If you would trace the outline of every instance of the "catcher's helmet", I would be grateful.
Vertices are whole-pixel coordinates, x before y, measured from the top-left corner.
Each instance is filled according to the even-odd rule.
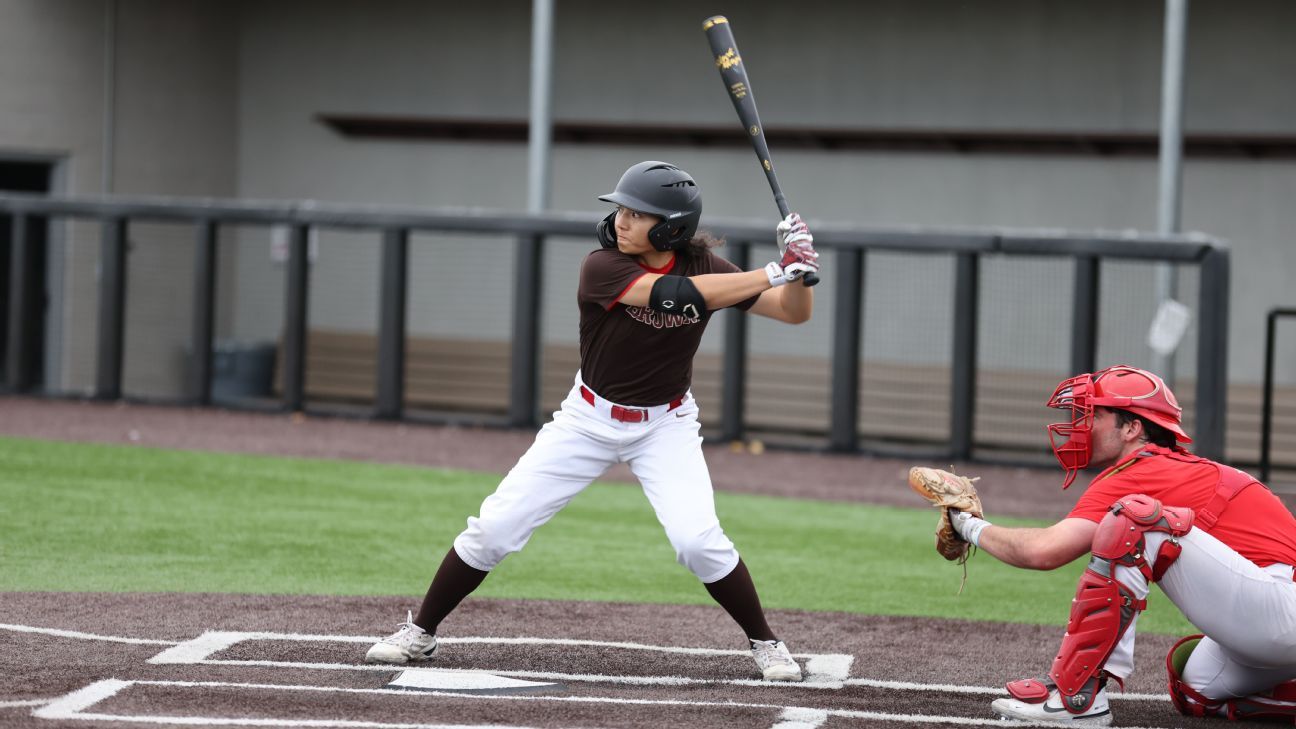
[[[700,190],[691,176],[686,172],[666,162],[644,161],[630,167],[621,177],[614,191],[597,198],[636,211],[661,217],[662,221],[649,230],[648,237],[651,244],[659,251],[683,249],[692,238],[699,224],[702,206]],[[598,238],[604,247],[616,247],[616,237],[613,229],[615,212],[597,224]]]
[[[1047,407],[1071,410],[1070,422],[1047,425],[1052,447],[1059,462],[1066,472],[1063,490],[1072,483],[1078,471],[1088,465],[1092,452],[1091,431],[1095,406],[1125,410],[1169,430],[1180,443],[1193,442],[1181,426],[1182,409],[1173,394],[1160,377],[1148,371],[1126,365],[1116,365],[1091,374],[1087,373],[1065,380],[1059,384],[1047,403]]]

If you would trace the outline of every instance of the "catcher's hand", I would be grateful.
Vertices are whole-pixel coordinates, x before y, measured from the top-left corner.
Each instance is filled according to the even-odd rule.
[[[936,549],[945,559],[965,563],[970,555],[970,544],[961,537],[951,521],[951,509],[980,518],[984,517],[982,506],[974,484],[977,479],[961,476],[945,470],[927,467],[914,467],[909,471],[908,482],[911,488],[941,510],[936,532]]]

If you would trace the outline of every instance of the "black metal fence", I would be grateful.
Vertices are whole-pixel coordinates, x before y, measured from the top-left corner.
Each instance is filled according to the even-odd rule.
[[[1266,319],[1265,355],[1262,403],[1260,462],[1259,461],[1260,481],[1268,483],[1271,471],[1271,458],[1273,419],[1273,406],[1275,379],[1276,325],[1278,318],[1296,317],[1296,309],[1277,308],[1268,312]]]
[[[66,198],[0,194],[0,213],[13,217],[6,389],[15,393],[30,390],[33,379],[26,365],[33,316],[27,282],[22,275],[31,244],[26,232],[34,222],[76,218],[99,220],[102,224],[95,398],[121,398],[128,226],[137,221],[190,222],[196,237],[193,278],[192,366],[185,402],[210,405],[218,240],[220,226],[256,224],[289,226],[283,352],[283,406],[292,412],[304,409],[308,287],[308,238],[312,228],[368,230],[383,236],[375,418],[403,418],[408,243],[411,231],[499,233],[518,235],[511,363],[509,423],[520,428],[536,426],[539,394],[541,256],[546,236],[589,236],[592,226],[589,214],[565,213],[529,214],[474,210],[415,210],[306,203],[279,203],[157,198]],[[860,331],[865,255],[872,250],[954,254],[956,259],[953,325],[949,458],[969,459],[973,449],[981,257],[989,254],[1065,256],[1074,261],[1074,292],[1070,362],[1072,372],[1094,371],[1097,346],[1099,262],[1108,259],[1197,264],[1200,269],[1196,396],[1197,453],[1222,460],[1225,441],[1230,260],[1228,248],[1219,240],[1200,235],[1160,236],[1131,233],[1007,230],[882,229],[823,225],[815,228],[816,246],[836,251],[831,370],[830,448],[847,453],[858,449]],[[721,430],[726,438],[742,437],[747,359],[747,319],[736,311],[726,323]],[[708,229],[727,238],[731,258],[746,269],[752,245],[769,240],[767,226],[736,220],[708,219]]]

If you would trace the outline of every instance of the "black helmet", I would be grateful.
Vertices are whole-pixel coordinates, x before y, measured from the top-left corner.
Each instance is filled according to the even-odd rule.
[[[652,214],[664,219],[650,230],[648,236],[650,243],[658,250],[665,251],[683,249],[693,237],[699,224],[701,212],[701,197],[699,188],[688,173],[666,162],[644,161],[629,168],[620,179],[614,191],[597,199],[637,211]],[[614,224],[614,212],[597,225],[599,238],[604,247],[616,247],[615,235],[609,230]]]

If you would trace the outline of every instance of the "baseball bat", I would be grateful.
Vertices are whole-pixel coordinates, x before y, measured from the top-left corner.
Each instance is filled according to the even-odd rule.
[[[760,122],[750,82],[744,67],[727,17],[717,15],[704,20],[703,27],[714,55],[716,65],[738,116],[747,131],[748,137],[759,160],[774,197],[781,218],[785,218],[791,211],[777,178],[771,159],[763,128]],[[815,286],[819,281],[818,276],[812,272],[804,276],[804,286]]]

